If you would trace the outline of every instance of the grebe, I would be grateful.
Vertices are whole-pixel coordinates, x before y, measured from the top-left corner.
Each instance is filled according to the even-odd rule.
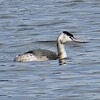
[[[41,49],[31,50],[27,52],[23,53],[25,54],[17,55],[16,58],[13,60],[19,62],[34,61],[41,61],[52,60],[56,60],[57,59],[62,60],[66,58],[67,58],[67,54],[65,50],[64,45],[67,41],[73,41],[80,42],[80,40],[78,40],[70,33],[66,31],[62,31],[64,32],[60,34],[57,39],[57,48],[58,54],[57,54],[54,52],[49,50]]]

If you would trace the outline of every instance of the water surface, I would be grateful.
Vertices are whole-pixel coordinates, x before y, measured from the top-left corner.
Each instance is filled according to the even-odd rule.
[[[100,0],[41,0],[1,0],[0,3],[0,100],[23,100],[21,99],[28,100],[67,100],[100,100],[100,42]],[[87,43],[67,43],[65,47],[69,58],[66,65],[59,66],[58,60],[42,62],[31,62],[23,63],[13,62],[13,60],[17,54],[20,54],[29,50],[38,48],[42,48],[51,50],[56,52],[56,39],[58,34],[63,31],[68,31],[74,34],[78,38],[82,40],[89,42]]]

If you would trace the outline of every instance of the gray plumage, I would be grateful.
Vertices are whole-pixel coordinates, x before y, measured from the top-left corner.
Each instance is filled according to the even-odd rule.
[[[25,53],[25,54],[29,53],[34,55],[39,58],[43,57],[42,56],[46,57],[50,60],[54,60],[58,59],[58,57],[56,53],[49,50],[41,49],[37,49],[35,50],[31,50]]]
[[[17,55],[16,58],[13,60],[19,62],[34,61],[43,61],[50,60],[54,60],[58,59],[58,55],[56,53],[49,50],[41,49],[37,49],[35,50],[31,50],[27,52],[23,53],[25,54]]]

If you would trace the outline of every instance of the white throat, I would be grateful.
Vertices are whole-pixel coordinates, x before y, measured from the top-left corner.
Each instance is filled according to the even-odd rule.
[[[58,53],[58,57],[60,60],[66,58],[67,58],[67,54],[64,47],[64,43],[62,43],[63,35],[63,34],[59,36],[57,40],[57,47]]]

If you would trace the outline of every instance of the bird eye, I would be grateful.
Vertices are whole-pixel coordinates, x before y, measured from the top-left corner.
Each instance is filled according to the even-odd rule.
[[[70,36],[71,40],[72,39],[74,38]]]

